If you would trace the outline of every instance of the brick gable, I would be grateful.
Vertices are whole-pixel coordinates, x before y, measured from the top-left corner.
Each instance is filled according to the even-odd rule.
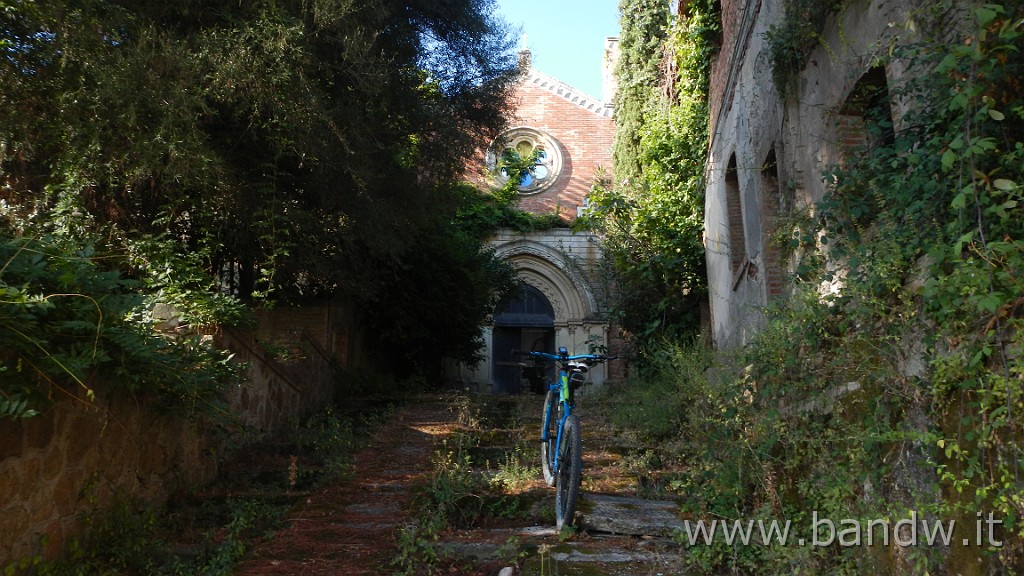
[[[610,109],[601,102],[545,75],[531,71],[514,93],[516,114],[511,122],[513,126],[530,128],[544,132],[556,141],[561,149],[563,163],[561,173],[552,186],[537,194],[521,197],[519,208],[536,214],[550,213],[558,209],[568,219],[575,219],[577,206],[581,205],[591,186],[599,167],[610,173],[614,128],[614,122]],[[486,182],[485,151],[481,150],[473,169],[477,183],[482,185]]]

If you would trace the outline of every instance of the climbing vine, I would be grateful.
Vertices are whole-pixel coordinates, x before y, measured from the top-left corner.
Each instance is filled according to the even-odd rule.
[[[619,57],[615,72],[618,85],[614,99],[615,107],[616,132],[613,153],[613,164],[614,172],[620,181],[628,181],[638,176],[642,170],[639,155],[641,134],[645,123],[646,110],[653,96],[651,91],[662,84],[658,74],[669,23],[668,5],[657,0],[623,0],[620,4],[620,25]]]
[[[621,55],[618,71],[620,86],[616,108],[617,136],[614,161],[615,183],[600,178],[591,192],[592,213],[582,221],[601,230],[605,234],[604,249],[619,288],[615,314],[641,351],[660,337],[693,333],[699,329],[699,305],[706,287],[702,235],[704,202],[702,176],[707,147],[707,98],[710,64],[719,28],[719,15],[712,2],[691,2],[686,13],[670,20],[663,2],[623,2]]]
[[[930,73],[895,90],[895,97],[925,103],[908,113],[892,145],[868,151],[849,166],[835,172],[837,185],[822,205],[822,230],[830,240],[829,258],[846,262],[849,270],[840,304],[857,325],[877,325],[877,338],[891,341],[912,336],[922,340],[921,360],[927,363],[919,380],[906,390],[929,414],[928,444],[935,472],[949,498],[947,511],[992,510],[1003,520],[1007,534],[1024,535],[1024,483],[1020,468],[1024,430],[1017,416],[1024,408],[1020,385],[1024,370],[1020,364],[1024,258],[1024,108],[1019,99],[1022,68],[1018,56],[1024,45],[1024,21],[1020,9],[990,4],[973,10],[976,28],[952,49],[930,45],[917,46],[901,55]],[[903,300],[901,309],[917,318],[915,322],[894,323],[888,310]],[[1016,544],[1001,549],[1002,558],[1019,560],[1023,550]]]
[[[700,353],[677,346],[662,349],[668,363],[644,382],[672,378],[674,393],[683,398],[675,440],[691,468],[677,483],[686,497],[685,512],[698,518],[788,520],[806,541],[814,513],[819,518],[888,521],[889,536],[896,521],[912,517],[958,525],[949,546],[840,546],[733,546],[722,544],[690,546],[688,558],[700,572],[861,574],[866,573],[1018,573],[1024,565],[1024,479],[1022,475],[1024,348],[1024,106],[1020,99],[1024,69],[1024,14],[1020,6],[988,4],[964,12],[959,39],[951,46],[947,34],[894,48],[904,79],[888,87],[890,102],[910,103],[896,120],[868,115],[866,146],[845,152],[843,164],[827,168],[828,193],[789,235],[776,237],[800,261],[789,294],[767,310],[755,341],[732,356],[722,355],[704,379],[674,374]],[[1001,523],[990,541],[975,542],[975,522],[990,513]]]
[[[535,214],[518,209],[517,204],[520,197],[519,185],[523,177],[535,170],[536,165],[542,151],[536,151],[528,157],[523,158],[513,150],[505,150],[500,165],[506,176],[506,180],[501,186],[482,191],[474,186],[466,185],[459,187],[459,202],[453,224],[465,230],[474,237],[482,240],[491,236],[496,230],[504,228],[522,232],[540,231],[569,225],[558,211],[544,214]]]
[[[771,63],[774,81],[779,94],[785,96],[790,90],[792,83],[803,68],[812,49],[818,46],[827,46],[821,32],[828,16],[838,12],[849,0],[786,0],[782,2],[783,16],[779,23],[771,25],[765,35],[768,45],[768,56]]]

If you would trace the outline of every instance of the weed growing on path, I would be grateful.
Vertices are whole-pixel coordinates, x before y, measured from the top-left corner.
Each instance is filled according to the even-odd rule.
[[[521,426],[516,401],[491,397],[477,398],[459,395],[449,401],[459,427],[434,451],[432,470],[414,502],[416,513],[415,522],[400,529],[397,536],[398,546],[392,565],[401,575],[410,576],[440,573],[442,564],[452,568],[456,560],[446,557],[437,544],[442,534],[449,530],[479,527],[510,519],[521,518],[528,512],[526,492],[538,482],[539,467],[528,464],[531,458],[525,431]],[[500,555],[511,563],[518,554],[518,546],[507,543],[509,550]]]

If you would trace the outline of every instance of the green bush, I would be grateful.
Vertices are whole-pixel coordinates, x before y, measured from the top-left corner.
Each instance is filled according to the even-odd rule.
[[[608,177],[599,177],[590,191],[590,213],[576,222],[578,227],[591,227],[603,235],[602,247],[616,292],[611,311],[617,323],[630,337],[630,341],[641,353],[649,346],[657,348],[660,338],[689,337],[700,329],[700,305],[706,298],[706,270],[702,238],[704,205],[703,174],[708,142],[708,97],[711,60],[720,25],[720,11],[712,1],[689,2],[680,16],[670,19],[666,3],[647,0],[630,0],[622,3],[622,34],[617,74],[620,89],[616,94],[616,138],[613,159],[614,183]],[[679,71],[671,77],[664,77],[659,65]]]
[[[656,442],[676,437],[682,430],[686,430],[687,413],[707,396],[705,371],[711,366],[711,355],[695,340],[679,343],[665,340],[655,347],[644,357],[643,367],[625,383],[621,401],[613,415],[616,423],[639,432],[644,440]]]
[[[147,297],[139,291],[139,282],[123,275],[110,261],[124,261],[97,251],[93,243],[79,243],[58,235],[40,233],[33,236],[0,237],[0,410],[0,417],[30,417],[46,400],[66,395],[92,402],[97,387],[156,397],[161,407],[182,409],[189,414],[199,411],[219,413],[221,389],[237,372],[227,355],[203,343],[198,335],[162,336],[155,330],[151,312],[159,293]]]

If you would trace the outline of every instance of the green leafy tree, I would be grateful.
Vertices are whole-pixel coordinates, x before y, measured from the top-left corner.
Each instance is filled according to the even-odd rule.
[[[593,212],[584,222],[597,227],[605,234],[604,249],[611,263],[618,295],[615,310],[623,326],[642,350],[662,337],[696,333],[700,325],[700,306],[706,295],[706,276],[702,241],[703,219],[703,173],[707,144],[707,96],[710,61],[718,28],[718,15],[710,2],[694,3],[670,25],[665,4],[638,0],[622,3],[622,51],[617,72],[621,88],[616,97],[617,136],[613,168],[616,182],[600,181],[591,192]],[[669,76],[661,74],[662,69],[677,70]]]
[[[519,74],[511,37],[492,13],[490,0],[355,1],[329,0],[269,2],[129,2],[102,0],[37,2],[6,0],[0,4],[0,77],[6,87],[0,97],[0,195],[7,211],[24,220],[31,214],[54,215],[58,205],[76,201],[81,222],[98,240],[97,252],[121,257],[121,273],[151,290],[162,290],[196,311],[212,286],[223,287],[243,300],[269,303],[337,296],[371,312],[386,309],[388,296],[411,284],[409,258],[435,262],[454,277],[463,263],[451,254],[484,254],[480,239],[459,234],[437,235],[436,221],[455,216],[461,171],[479,143],[487,141],[503,129],[507,97]],[[470,289],[485,294],[497,289],[480,275]],[[417,322],[416,312],[407,309],[406,325]],[[450,304],[457,309],[470,299],[456,299]]]
[[[613,154],[614,172],[618,181],[625,182],[638,178],[642,172],[640,160],[641,141],[647,109],[662,81],[659,72],[665,43],[668,33],[670,16],[667,3],[657,0],[622,0],[619,5],[620,21],[619,57],[616,70],[618,86],[614,99],[615,107],[616,133]]]

